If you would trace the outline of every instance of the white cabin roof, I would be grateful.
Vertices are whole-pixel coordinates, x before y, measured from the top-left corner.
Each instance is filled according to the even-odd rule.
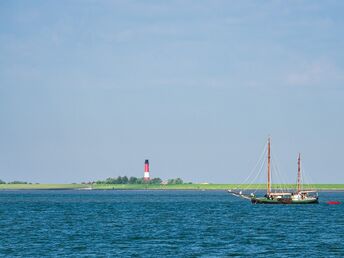
[[[279,193],[269,193],[269,195],[278,195],[276,196],[283,195],[291,195],[291,193],[283,192]]]

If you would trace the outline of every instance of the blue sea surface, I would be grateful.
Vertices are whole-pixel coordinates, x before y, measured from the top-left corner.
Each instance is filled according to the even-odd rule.
[[[283,257],[325,257],[344,256],[344,205],[329,205],[325,203],[329,200],[344,201],[344,192],[321,192],[319,205],[253,205],[249,201],[235,197],[223,191],[84,191],[70,190],[68,191],[0,191],[0,256],[40,257],[45,256],[90,256],[179,257],[202,257],[231,256],[264,257],[268,256]]]

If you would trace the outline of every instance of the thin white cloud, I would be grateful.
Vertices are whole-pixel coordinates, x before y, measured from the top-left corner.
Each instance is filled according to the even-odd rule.
[[[296,69],[287,74],[287,83],[292,86],[317,86],[336,85],[344,82],[344,71],[342,70],[332,62],[324,60],[319,60],[321,61],[316,61],[304,64],[300,66],[296,67]]]

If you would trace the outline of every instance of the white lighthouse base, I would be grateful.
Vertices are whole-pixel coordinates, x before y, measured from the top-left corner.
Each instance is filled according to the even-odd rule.
[[[145,181],[149,181],[150,179],[150,177],[149,172],[144,172],[144,179]]]

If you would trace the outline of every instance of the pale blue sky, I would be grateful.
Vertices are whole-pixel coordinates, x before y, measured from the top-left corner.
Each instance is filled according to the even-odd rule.
[[[344,1],[75,1],[6,1],[0,1],[0,180],[25,180],[35,182],[77,182],[121,175],[143,176],[143,165],[146,158],[150,159],[152,176],[166,178],[181,177],[187,181],[237,183],[246,178],[259,156],[268,135],[272,135],[274,152],[283,175],[294,183],[296,175],[296,158],[299,151],[303,154],[303,164],[315,182],[344,182],[343,164],[344,133]]]

